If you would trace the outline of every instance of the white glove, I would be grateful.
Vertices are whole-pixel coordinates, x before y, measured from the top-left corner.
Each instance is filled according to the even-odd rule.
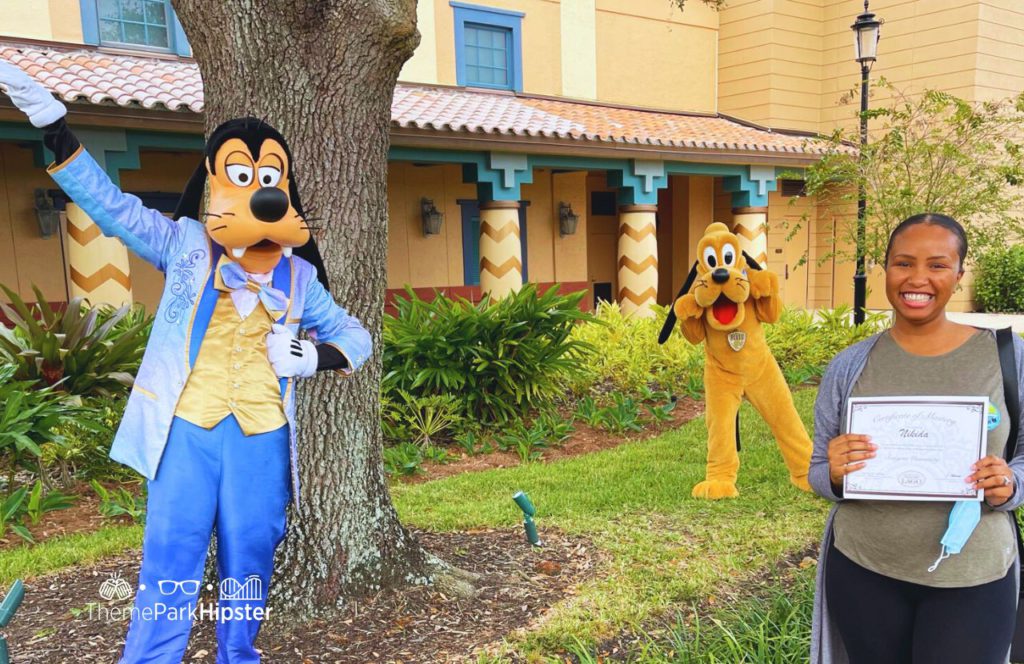
[[[285,325],[273,324],[271,333],[267,335],[267,347],[268,357],[278,377],[284,378],[297,377],[310,377],[316,372],[318,363],[318,354],[314,344],[306,340],[299,340]]]
[[[28,116],[30,123],[37,128],[42,128],[58,120],[66,115],[66,108],[61,102],[54,98],[50,92],[20,68],[10,63],[0,59],[0,85],[6,86],[6,92],[15,106]]]

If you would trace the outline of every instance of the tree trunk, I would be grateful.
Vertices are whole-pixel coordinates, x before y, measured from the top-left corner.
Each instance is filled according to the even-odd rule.
[[[262,118],[282,132],[290,145],[295,163],[293,170],[305,210],[322,230],[316,234],[336,300],[361,320],[374,339],[375,354],[352,379],[320,374],[299,389],[298,424],[302,514],[293,513],[273,584],[273,611],[294,620],[308,618],[341,605],[345,599],[391,586],[430,581],[439,561],[428,555],[400,524],[390,499],[383,473],[379,419],[380,351],[383,299],[386,282],[386,181],[391,102],[398,73],[418,42],[413,0],[172,0],[203,74],[207,132],[225,120],[249,115]]]

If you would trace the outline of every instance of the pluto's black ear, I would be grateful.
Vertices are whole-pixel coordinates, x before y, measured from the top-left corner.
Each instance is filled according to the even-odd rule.
[[[204,219],[199,219],[200,209],[204,193],[207,175],[205,158],[199,164],[191,176],[173,213],[173,219],[177,220],[184,216],[204,223]]]
[[[670,337],[677,319],[674,309],[674,302],[688,292],[696,278],[697,274],[698,262],[695,261],[683,285],[680,289],[669,308],[669,312],[658,339],[658,344],[664,344]]]
[[[316,268],[318,281],[322,284],[327,291],[330,292],[330,288],[326,272],[321,255],[315,241],[311,236],[308,242],[302,246],[294,249],[293,255],[302,258],[311,264]]]
[[[745,260],[748,267],[753,270],[758,271],[763,270],[763,267],[758,264],[750,255],[743,251],[742,254]]]

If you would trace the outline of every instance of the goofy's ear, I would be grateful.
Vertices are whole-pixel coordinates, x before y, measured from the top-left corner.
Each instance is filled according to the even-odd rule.
[[[669,312],[658,339],[658,344],[664,344],[670,337],[677,319],[674,309],[674,302],[688,292],[696,278],[698,269],[698,261],[695,261],[683,285],[680,289],[669,308]]]
[[[206,162],[204,158],[199,164],[190,178],[174,211],[172,219],[177,220],[184,217],[202,221],[199,217],[207,176]]]
[[[304,259],[316,268],[317,278],[327,291],[330,292],[330,287],[322,258],[315,241],[311,236],[307,243],[300,247],[295,248],[293,254],[294,255]]]

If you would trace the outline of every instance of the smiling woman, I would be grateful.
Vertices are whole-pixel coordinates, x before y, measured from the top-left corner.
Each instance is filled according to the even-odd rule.
[[[963,276],[968,243],[963,228],[951,216],[920,213],[901,222],[890,235],[886,256],[886,294],[895,312],[892,328],[840,353],[825,371],[815,409],[815,437],[809,479],[815,492],[838,503],[829,518],[820,555],[811,660],[816,663],[839,661],[859,662],[1006,661],[1015,620],[1017,555],[1011,518],[1006,514],[1023,501],[1016,486],[1024,475],[1024,459],[1018,454],[1009,465],[1003,458],[1010,430],[995,339],[992,332],[954,323],[945,314],[947,304]],[[844,428],[849,397],[892,396],[947,397],[957,395],[985,396],[990,401],[986,455],[964,470],[964,481],[984,493],[984,503],[962,501],[954,511],[947,502],[856,500],[843,497],[844,476],[861,471],[883,443]],[[946,556],[945,542],[955,528],[968,534],[960,554]],[[1021,372],[1022,347],[1015,338],[1018,376]],[[934,561],[941,550],[943,564]]]

